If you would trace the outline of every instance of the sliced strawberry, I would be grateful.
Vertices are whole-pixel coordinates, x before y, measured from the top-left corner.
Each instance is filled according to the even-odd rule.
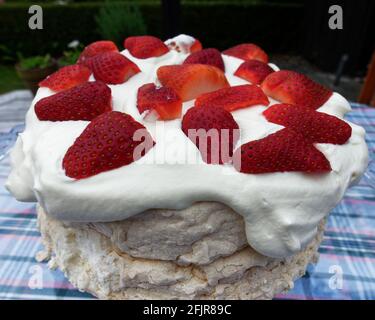
[[[221,108],[212,107],[202,108],[193,107],[187,111],[182,120],[182,129],[186,136],[193,141],[199,149],[203,159],[206,163],[213,164],[221,164],[229,162],[233,154],[233,147],[238,139],[239,137],[239,128],[231,113]]]
[[[165,54],[165,53],[169,52],[169,48],[164,43],[164,42],[157,38],[152,36],[133,36],[125,39],[124,46],[131,54],[133,56],[140,59],[145,59],[153,57],[158,57]]]
[[[332,91],[322,85],[315,82],[306,76],[293,71],[283,70],[272,73],[266,77],[261,85],[261,87],[266,94],[274,99],[284,103],[300,105],[313,109],[317,109],[323,105],[332,95]]]
[[[70,65],[64,67],[53,73],[45,79],[39,83],[39,87],[47,87],[52,90],[57,92],[71,88],[82,83],[87,82],[91,74],[90,69],[83,65]]]
[[[201,42],[197,39],[195,39],[195,40],[191,46],[190,48],[190,52],[193,53],[200,51],[203,48]]]
[[[104,40],[102,41],[97,41],[92,43],[84,48],[84,49],[80,55],[78,60],[77,63],[82,64],[84,64],[89,67],[90,65],[91,64],[87,61],[91,58],[99,54],[106,52],[118,52],[118,49],[115,43],[111,41]]]
[[[268,55],[258,46],[254,44],[250,43],[243,43],[245,44],[240,44],[228,49],[224,51],[223,50],[223,54],[235,57],[240,59],[247,60],[257,60],[261,61],[265,63],[268,63]]]
[[[195,107],[205,107],[210,106],[222,108],[230,112],[242,108],[244,108],[256,105],[264,105],[266,106],[270,103],[267,97],[259,87],[255,85],[241,85],[221,89],[209,93],[203,94],[198,97],[195,102]]]
[[[252,83],[253,84],[259,84],[271,73],[275,71],[267,64],[261,61],[255,60],[247,60],[241,64],[235,72],[234,75],[246,80]]]
[[[207,48],[209,49],[204,49],[193,53],[188,56],[185,60],[183,64],[205,64],[214,66],[222,70],[223,71],[225,71],[224,62],[221,55],[220,51],[216,49],[212,48]]]
[[[94,76],[96,80],[100,80],[108,84],[120,84],[126,81],[131,77],[136,74],[140,72],[140,70],[137,65],[119,53],[115,52],[107,52],[98,55],[91,59],[91,68],[93,72]]]
[[[331,171],[331,167],[329,162],[324,155],[299,133],[289,128],[285,128],[275,133],[271,134],[264,138],[246,143],[236,150],[233,156],[233,163],[236,170],[245,173],[257,174],[262,173],[298,171],[310,173],[323,173]]]
[[[50,121],[84,120],[89,121],[101,114],[112,110],[111,90],[108,86],[101,82],[95,81],[97,82],[88,82],[67,90],[55,94],[42,99],[37,102],[35,106],[35,112],[39,120]]]
[[[156,87],[154,83],[150,83],[142,86],[138,89],[137,100],[137,108],[141,114],[146,111],[155,111],[157,114],[157,119],[164,120],[170,120],[182,117],[181,116],[182,106],[182,100],[172,88],[164,87]]]
[[[287,127],[299,132],[312,142],[319,143],[343,144],[350,138],[352,130],[351,126],[337,117],[316,111],[306,107],[284,104],[278,104],[270,107],[263,112],[264,115],[268,121]]]
[[[183,101],[193,100],[201,94],[217,90],[229,86],[229,84],[223,72],[219,69],[213,66],[198,64],[186,64],[182,65],[177,65],[161,66],[157,71],[158,78],[162,85],[174,89]]]
[[[114,169],[130,164],[145,155],[154,144],[152,138],[144,126],[133,119],[130,115],[116,111],[112,111],[103,114],[94,119],[85,129],[66,153],[63,160],[63,167],[67,176],[72,178],[79,179],[86,178],[100,173],[106,171]],[[141,141],[135,136],[136,132],[143,140]],[[143,146],[139,146],[142,142]]]

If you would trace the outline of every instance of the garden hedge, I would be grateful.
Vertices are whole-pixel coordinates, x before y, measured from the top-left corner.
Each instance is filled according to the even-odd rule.
[[[180,32],[190,34],[202,40],[204,47],[215,47],[223,49],[238,43],[251,41],[260,44],[267,52],[299,52],[301,36],[301,25],[303,17],[303,8],[301,4],[288,4],[262,3],[256,4],[226,0],[222,2],[182,2],[181,23]],[[25,56],[48,53],[55,54],[61,53],[70,41],[77,39],[85,44],[100,38],[96,26],[95,17],[104,2],[85,2],[66,5],[47,3],[42,4],[44,20],[44,30],[29,30],[28,25],[29,16],[28,11],[29,4],[23,3],[7,3],[0,5],[0,45],[7,47],[8,51],[16,57],[16,52],[20,52]],[[148,29],[148,33],[163,38],[162,21],[162,11],[159,3],[154,2],[138,2]],[[127,6],[126,2],[121,4]]]

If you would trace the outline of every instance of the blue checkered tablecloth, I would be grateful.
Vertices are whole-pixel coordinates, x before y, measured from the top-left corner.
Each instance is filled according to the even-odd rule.
[[[277,299],[375,299],[375,189],[371,186],[375,181],[365,177],[358,185],[349,189],[344,198],[330,215],[327,224],[324,239],[319,249],[320,257],[318,264],[314,266],[310,265],[304,277],[295,282],[295,288],[286,294],[278,295]],[[10,169],[9,164],[9,157],[5,157],[0,163],[0,299],[94,299],[89,294],[80,292],[73,287],[59,270],[50,270],[46,263],[40,263],[35,260],[35,254],[42,249],[39,232],[36,223],[35,203],[18,203],[3,186]],[[353,111],[347,115],[347,119],[364,127],[367,133],[366,138],[371,155],[375,155],[375,108],[369,108],[363,105],[353,104]],[[4,139],[4,128],[0,127]]]

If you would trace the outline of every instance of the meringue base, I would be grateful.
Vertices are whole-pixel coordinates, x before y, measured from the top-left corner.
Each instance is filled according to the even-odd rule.
[[[38,222],[45,251],[37,253],[37,260],[48,260],[51,268],[60,268],[72,284],[80,290],[88,292],[101,299],[271,299],[277,294],[291,290],[294,280],[304,275],[308,263],[316,263],[318,256],[318,249],[323,237],[325,220],[320,222],[317,235],[306,248],[294,256],[283,259],[275,259],[263,256],[247,245],[238,247],[235,252],[224,255],[219,255],[205,263],[199,263],[191,262],[185,265],[177,260],[165,260],[136,257],[120,249],[113,236],[109,237],[97,229],[94,224],[82,223],[66,223],[52,218],[44,212],[42,208],[37,206]],[[219,204],[202,202],[184,210],[174,211],[186,216],[198,208],[200,213],[205,206],[213,210],[219,206],[221,213],[229,217],[235,214],[232,210]],[[122,221],[109,223],[117,227],[121,226]],[[153,255],[157,257],[157,253],[153,248]],[[207,210],[211,215],[216,213]],[[172,211],[168,216],[174,215]]]

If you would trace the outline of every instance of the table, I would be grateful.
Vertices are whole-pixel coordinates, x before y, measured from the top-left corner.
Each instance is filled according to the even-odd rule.
[[[375,181],[364,177],[358,185],[349,189],[340,203],[332,212],[328,219],[324,239],[319,249],[320,257],[318,264],[314,266],[310,265],[304,277],[295,282],[295,288],[286,294],[278,295],[276,299],[375,299],[375,188],[371,186]],[[35,254],[43,248],[40,242],[40,236],[36,222],[35,204],[17,202],[3,186],[10,169],[9,164],[9,157],[5,157],[0,163],[0,299],[94,299],[91,295],[76,290],[67,280],[61,271],[49,269],[47,263],[40,263],[35,260]],[[0,97],[0,140],[1,133],[8,132],[14,125],[22,123],[24,116],[32,98],[29,92],[21,91]],[[352,103],[353,111],[347,115],[347,119],[364,127],[367,133],[366,137],[370,153],[375,161],[375,108],[370,108],[364,105]]]

